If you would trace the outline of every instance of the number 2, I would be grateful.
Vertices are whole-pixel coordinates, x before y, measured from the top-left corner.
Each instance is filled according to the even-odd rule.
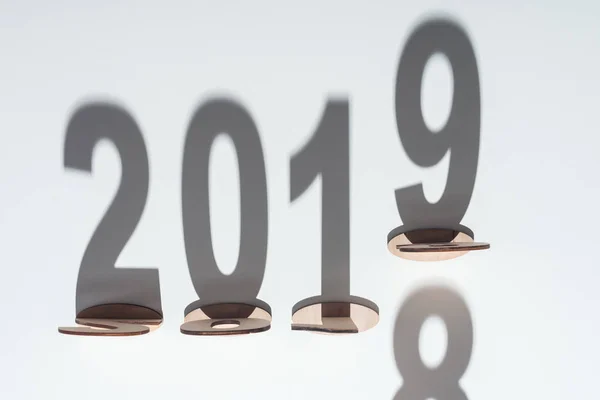
[[[158,269],[120,268],[115,267],[116,260],[139,222],[146,203],[149,184],[149,169],[147,152],[142,135],[136,123],[127,111],[120,107],[102,103],[93,103],[82,106],[75,112],[68,125],[64,147],[64,166],[68,168],[89,173],[92,171],[92,161],[94,150],[99,141],[105,139],[114,144],[120,156],[122,164],[122,175],[120,184],[112,202],[91,238],[81,261],[76,290],[76,308],[78,313],[96,305],[120,303],[137,305],[147,307],[161,314],[161,302]]]

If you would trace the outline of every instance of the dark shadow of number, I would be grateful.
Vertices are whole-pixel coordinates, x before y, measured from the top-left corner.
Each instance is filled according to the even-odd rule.
[[[329,100],[314,134],[305,146],[295,153],[290,160],[290,201],[293,202],[303,195],[312,185],[317,177],[321,177],[321,243],[321,295],[310,297],[296,303],[292,310],[293,330],[309,330],[333,333],[356,333],[372,328],[378,321],[378,307],[372,301],[350,294],[350,153],[349,104],[347,100]],[[313,320],[302,316],[303,310],[309,314],[312,307],[317,318]]]
[[[431,398],[438,400],[467,400],[467,396],[460,386],[459,381],[468,367],[472,351],[473,341],[473,325],[470,313],[466,304],[459,294],[447,287],[441,286],[430,286],[419,290],[409,296],[400,309],[396,321],[394,335],[394,348],[397,367],[404,380],[403,386],[395,396],[395,400],[425,400]],[[424,365],[419,350],[419,341],[421,329],[425,321],[431,316],[438,316],[443,320],[446,326],[448,340],[446,354],[440,365],[432,369]]]
[[[126,303],[148,307],[162,314],[159,277],[158,270],[149,268],[141,269],[115,268],[115,261],[130,238],[140,219],[146,203],[149,183],[149,165],[145,144],[141,133],[135,121],[127,111],[115,105],[100,103],[89,103],[78,108],[69,122],[66,134],[64,148],[64,167],[90,173],[92,169],[92,160],[95,147],[100,140],[107,139],[115,145],[122,161],[122,175],[120,184],[113,201],[95,231],[85,251],[80,267],[76,291],[76,312],[78,313],[92,306],[113,303]]]
[[[182,182],[182,212],[185,246],[190,276],[196,292],[200,299],[186,307],[186,314],[202,305],[218,303],[245,303],[257,305],[270,312],[270,306],[256,298],[261,287],[265,271],[268,241],[268,203],[265,164],[259,133],[253,120],[245,108],[233,101],[226,99],[213,99],[201,106],[194,115],[189,126],[184,148]],[[228,135],[234,144],[239,164],[240,204],[240,238],[230,238],[240,241],[238,261],[234,270],[230,275],[221,274],[214,256],[211,231],[209,192],[209,158],[214,140],[221,134]]]
[[[290,159],[290,202],[295,201],[309,189],[317,177],[321,176],[322,184],[321,192],[322,200],[322,225],[321,294],[326,297],[335,298],[339,300],[349,300],[350,292],[350,241],[349,172],[349,101],[337,101],[329,100],[315,133],[307,144]]]
[[[396,190],[396,203],[406,231],[421,228],[452,228],[460,223],[469,205],[476,179],[480,140],[480,90],[478,68],[473,48],[467,35],[460,26],[448,20],[429,20],[416,28],[407,40],[398,66],[395,97],[395,107],[398,134],[408,157],[416,164],[422,167],[431,167],[439,163],[446,153],[450,150],[450,160],[447,181],[443,195],[437,203],[431,204],[425,199],[422,183]],[[421,86],[424,69],[430,57],[437,53],[442,53],[447,57],[452,68],[454,84],[451,110],[446,124],[438,133],[431,132],[424,122],[421,106]]]

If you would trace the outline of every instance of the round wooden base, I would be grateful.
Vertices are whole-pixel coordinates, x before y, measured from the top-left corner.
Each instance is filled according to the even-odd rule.
[[[472,232],[466,228],[461,230],[449,229],[421,229],[403,232],[401,228],[397,228],[388,234],[388,249],[392,254],[405,259],[416,261],[441,261],[456,258],[466,254],[471,251],[490,249],[490,244],[481,242],[474,242]]]
[[[184,321],[180,328],[181,333],[189,335],[210,335],[208,336],[236,335],[263,332],[270,329],[272,317],[270,311],[266,305],[262,307],[255,304],[241,303],[220,303],[214,304],[202,305],[187,311]]]
[[[377,325],[379,321],[379,314],[378,307],[373,303],[368,300],[352,296],[350,300],[340,301],[336,301],[319,296],[306,299],[296,304],[293,309],[292,320],[292,330],[315,332],[325,334],[345,334],[362,332],[370,329]]]
[[[77,313],[76,323],[84,326],[78,327],[59,327],[58,331],[63,334],[87,336],[105,336],[109,337],[142,335],[155,330],[162,324],[163,320],[162,315],[158,312],[149,308],[137,305],[116,303],[94,306]]]

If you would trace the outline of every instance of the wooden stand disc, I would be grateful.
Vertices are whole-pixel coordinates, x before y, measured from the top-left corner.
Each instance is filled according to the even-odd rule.
[[[137,305],[116,303],[94,306],[77,313],[76,323],[84,326],[76,327],[59,327],[58,331],[63,334],[87,336],[104,336],[109,337],[142,335],[155,330],[162,324],[163,320],[162,315],[158,312],[149,308]]]
[[[471,232],[466,227],[464,231],[452,229],[439,229],[421,229],[404,232],[400,231],[394,237],[392,234],[396,229],[390,233],[391,238],[388,236],[388,249],[392,254],[405,259],[416,261],[441,261],[456,258],[466,254],[471,251],[490,249],[490,244],[481,242],[474,242]]]
[[[263,332],[270,329],[272,318],[270,312],[263,308],[256,305],[244,303],[220,303],[200,306],[186,314],[184,321],[180,328],[181,333],[189,335],[215,335],[219,336],[226,335],[236,335]]]
[[[417,253],[453,252],[465,252],[478,250],[489,249],[490,245],[488,243],[478,242],[472,242],[470,243],[448,243],[438,244],[434,243],[424,244],[418,244],[398,245],[397,248],[400,252]]]
[[[379,314],[376,306],[370,306],[348,301],[320,301],[307,305],[303,306],[294,311],[292,317],[292,330],[316,332],[326,334],[345,334],[362,332],[370,329],[377,325],[379,321]],[[300,303],[305,303],[305,300]]]

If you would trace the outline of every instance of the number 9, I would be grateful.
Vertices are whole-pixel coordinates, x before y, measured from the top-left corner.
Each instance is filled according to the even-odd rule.
[[[425,197],[422,183],[395,190],[398,212],[405,225],[393,230],[388,236],[388,247],[392,254],[405,258],[424,261],[454,258],[469,251],[490,248],[488,243],[473,243],[473,232],[460,224],[470,202],[476,177],[480,142],[480,90],[477,64],[473,48],[467,35],[461,27],[450,21],[435,19],[419,25],[408,38],[398,66],[395,94],[396,121],[399,138],[409,158],[420,167],[431,167],[439,163],[446,153],[450,150],[450,159],[448,177],[443,195],[437,203],[429,203]],[[446,124],[438,133],[432,132],[425,124],[421,107],[421,87],[423,71],[430,57],[437,53],[442,53],[447,57],[452,68],[454,83],[451,111]]]

